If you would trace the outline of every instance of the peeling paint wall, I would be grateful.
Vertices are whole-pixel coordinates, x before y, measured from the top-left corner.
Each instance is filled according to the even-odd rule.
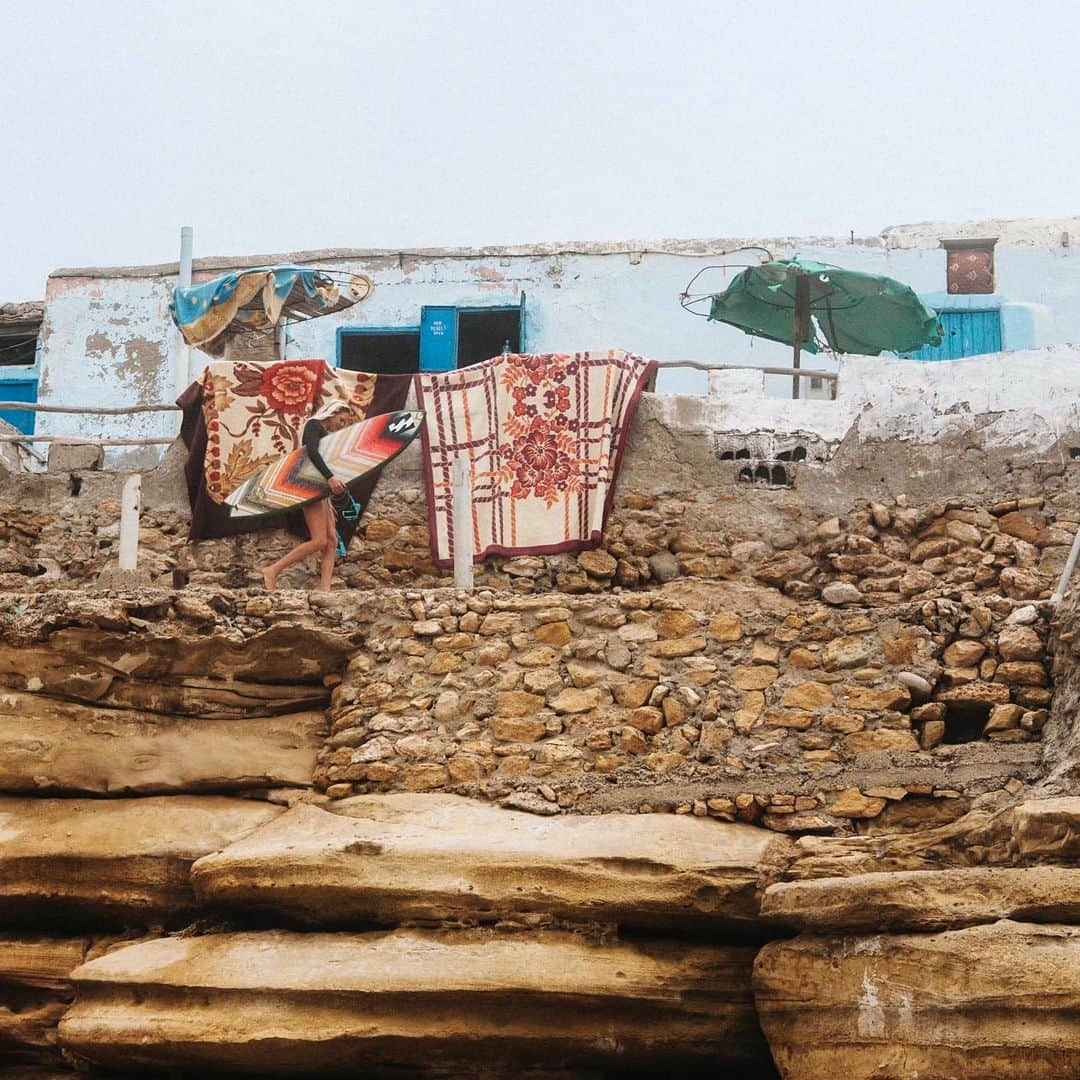
[[[525,347],[531,351],[564,351],[617,345],[662,360],[789,365],[790,349],[687,314],[679,308],[678,297],[694,273],[723,259],[673,243],[656,253],[634,250],[474,254],[332,254],[314,259],[317,265],[370,276],[376,285],[370,298],[340,315],[290,328],[289,356],[320,356],[335,362],[338,327],[390,328],[419,325],[423,305],[480,306],[516,305],[526,293]],[[179,338],[169,321],[167,304],[175,279],[163,268],[67,273],[49,278],[40,359],[42,402],[49,403],[117,404],[172,400]],[[998,293],[991,297],[950,297],[945,294],[945,252],[932,236],[899,235],[895,245],[885,236],[846,244],[839,240],[769,241],[775,257],[796,256],[898,277],[930,300],[953,308],[1001,306],[1005,349],[1023,349],[1080,341],[1080,255],[1068,244],[1052,247],[1049,235],[998,243],[995,259]],[[178,429],[175,415],[147,415],[98,421],[40,414],[39,432],[110,435],[169,435]],[[706,394],[707,380],[702,372],[663,371],[657,388],[662,394]],[[738,269],[713,271],[697,283],[708,291],[723,289]],[[134,465],[158,455],[153,451],[110,454],[110,461]],[[767,391],[783,393],[791,384],[783,377],[767,377]],[[902,361],[903,367],[917,383],[920,369],[945,366]],[[833,368],[828,357],[806,357],[807,366]],[[962,227],[940,226],[935,236],[963,235]],[[791,402],[779,399],[765,409],[788,411]],[[834,416],[831,402],[807,405]],[[203,355],[192,351],[193,375]]]
[[[39,350],[39,401],[44,404],[108,407],[170,401],[174,396],[174,366],[178,337],[168,316],[168,304],[173,283],[170,279],[88,278],[49,278]],[[178,432],[178,416],[170,413],[96,417],[38,413],[37,433],[47,435],[64,434],[107,438],[169,436]],[[154,462],[161,454],[157,447],[113,451],[109,457],[113,463],[134,467]]]

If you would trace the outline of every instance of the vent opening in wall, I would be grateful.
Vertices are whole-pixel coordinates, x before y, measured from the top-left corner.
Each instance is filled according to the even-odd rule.
[[[983,732],[991,711],[991,706],[987,704],[971,703],[950,703],[947,707],[945,722],[945,732],[944,743],[949,744],[960,744],[983,740]]]

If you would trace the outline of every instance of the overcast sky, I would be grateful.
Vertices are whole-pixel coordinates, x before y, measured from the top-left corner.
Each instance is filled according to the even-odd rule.
[[[181,224],[194,225],[196,255],[262,253],[331,246],[422,246],[543,240],[874,233],[887,225],[922,220],[1071,214],[1080,208],[1080,117],[1076,54],[1080,20],[1075,4],[1050,0],[893,0],[753,0],[532,0],[449,0],[137,2],[125,0],[0,0],[0,301],[41,297],[48,272],[57,267],[175,260]]]

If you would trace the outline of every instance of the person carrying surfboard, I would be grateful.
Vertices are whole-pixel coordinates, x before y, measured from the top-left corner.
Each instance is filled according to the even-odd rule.
[[[297,544],[285,555],[273,563],[261,568],[266,589],[273,590],[282,571],[313,554],[320,553],[319,572],[319,590],[330,591],[338,546],[336,517],[331,498],[346,492],[345,483],[331,471],[319,451],[319,443],[329,433],[356,422],[358,417],[345,401],[334,400],[311,416],[306,422],[301,435],[301,443],[312,465],[326,479],[331,496],[303,505],[302,510],[310,538]]]

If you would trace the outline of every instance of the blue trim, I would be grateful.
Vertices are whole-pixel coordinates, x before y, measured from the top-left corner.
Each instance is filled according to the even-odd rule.
[[[415,334],[420,335],[420,326],[403,327],[399,326],[387,327],[349,327],[339,326],[336,331],[334,367],[341,368],[342,341],[345,336],[358,335],[374,335]]]

